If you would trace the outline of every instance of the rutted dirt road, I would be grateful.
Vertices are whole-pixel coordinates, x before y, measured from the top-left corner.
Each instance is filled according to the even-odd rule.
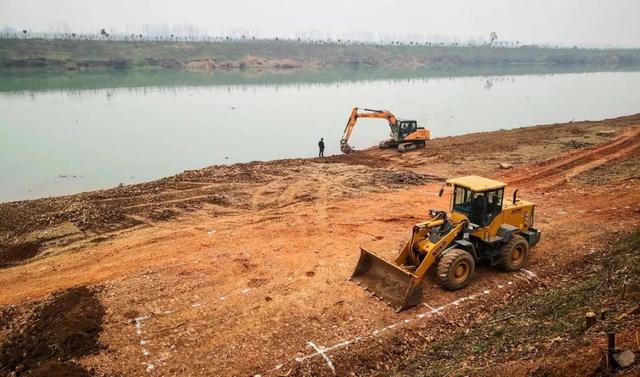
[[[34,306],[53,292],[88,285],[104,309],[99,340],[102,347],[73,360],[84,370],[99,375],[298,375],[384,375],[415,353],[419,345],[433,342],[489,316],[492,309],[562,278],[567,266],[606,243],[606,234],[640,226],[640,115],[612,120],[551,125],[439,139],[429,142],[425,149],[401,155],[393,151],[373,150],[318,160],[292,160],[211,167],[144,184],[65,197],[0,205],[0,304],[4,318],[0,330],[1,353],[13,350],[5,341],[27,324]],[[537,203],[536,223],[543,232],[543,239],[533,252],[526,271],[509,275],[482,265],[470,287],[459,292],[445,292],[428,281],[421,307],[398,314],[348,281],[363,245],[391,258],[414,224],[425,217],[429,208],[447,208],[449,198],[436,196],[443,179],[464,174],[479,174],[509,182],[520,196]],[[34,371],[38,366],[7,358]],[[499,169],[499,162],[514,164],[514,169]],[[8,364],[0,373],[15,369],[16,365]]]

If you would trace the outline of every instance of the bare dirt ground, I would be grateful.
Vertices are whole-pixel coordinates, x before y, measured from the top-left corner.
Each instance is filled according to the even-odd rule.
[[[69,370],[69,375],[168,375],[218,376],[387,375],[412,369],[426,375],[446,375],[453,371],[446,368],[426,372],[418,366],[426,347],[445,341],[499,315],[504,307],[583,275],[566,273],[590,255],[606,251],[616,236],[640,226],[640,114],[611,120],[549,125],[431,140],[424,149],[403,154],[388,150],[372,150],[321,159],[275,161],[211,167],[148,183],[57,198],[0,204],[0,375],[51,375],[57,370]],[[398,314],[348,281],[362,245],[391,258],[416,221],[424,220],[429,208],[447,208],[449,198],[436,196],[444,178],[466,174],[479,174],[509,182],[519,196],[537,203],[536,221],[544,236],[534,249],[526,270],[512,275],[481,265],[470,287],[453,293],[441,290],[430,276],[421,307]],[[529,375],[532,367],[516,360],[509,366],[515,375]],[[469,369],[478,364],[490,368],[491,362],[476,358],[464,360]],[[500,169],[499,163],[512,163],[513,169]]]

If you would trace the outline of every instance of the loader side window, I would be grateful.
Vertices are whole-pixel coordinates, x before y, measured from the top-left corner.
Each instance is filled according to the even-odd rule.
[[[473,223],[481,226],[485,226],[485,217],[487,206],[487,201],[485,193],[475,193],[471,202],[471,210],[469,214],[469,220]]]
[[[487,225],[500,213],[501,213],[503,201],[503,195],[504,189],[497,189],[499,190],[490,191],[486,193],[487,199],[487,204],[486,213],[483,220],[483,225]]]

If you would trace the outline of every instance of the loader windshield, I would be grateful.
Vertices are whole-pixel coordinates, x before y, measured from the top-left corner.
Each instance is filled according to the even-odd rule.
[[[467,215],[471,213],[472,204],[474,196],[474,192],[467,188],[459,186],[455,186],[454,192],[453,205],[453,210]]]
[[[455,186],[453,201],[453,210],[466,215],[470,222],[483,226],[487,225],[501,212],[502,208],[503,188],[484,192],[476,192],[468,188],[460,186]]]
[[[486,212],[486,207],[487,205],[485,193],[481,192],[475,192],[468,188],[459,186],[455,186],[453,202],[453,210],[466,215],[470,222],[481,225],[485,223],[484,219],[484,215]]]

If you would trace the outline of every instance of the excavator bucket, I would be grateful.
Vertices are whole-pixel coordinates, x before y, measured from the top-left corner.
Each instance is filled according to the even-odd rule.
[[[392,263],[386,261],[372,252],[361,247],[361,255],[355,270],[350,278],[372,295],[387,303],[398,311],[402,311],[418,305],[421,299],[423,286],[423,282],[410,272]]]

